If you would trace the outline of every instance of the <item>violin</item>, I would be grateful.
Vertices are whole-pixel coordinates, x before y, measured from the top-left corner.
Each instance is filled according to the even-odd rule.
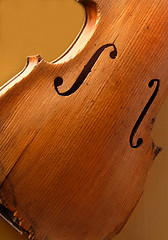
[[[81,33],[72,46],[62,57],[51,63],[47,62],[39,56],[29,57],[26,68],[14,78],[1,87],[0,94],[0,186],[1,214],[8,219],[21,231],[25,232],[30,239],[49,240],[96,239],[110,240],[120,232],[137,204],[143,192],[146,180],[154,159],[161,149],[152,141],[151,130],[157,114],[168,93],[168,45],[167,41],[168,29],[168,4],[163,0],[122,1],[102,0],[83,0],[79,2],[86,8],[86,23]]]

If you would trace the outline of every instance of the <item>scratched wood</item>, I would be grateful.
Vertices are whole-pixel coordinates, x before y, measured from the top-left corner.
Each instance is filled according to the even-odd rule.
[[[156,116],[164,100],[168,94],[168,45],[167,41],[168,29],[168,4],[165,0],[119,1],[99,0],[92,2],[86,0],[82,1],[87,13],[87,18],[85,27],[73,46],[59,59],[51,63],[46,62],[39,56],[30,57],[25,69],[1,88],[0,107],[0,158],[1,206],[2,210],[7,211],[10,218],[19,228],[27,233],[29,238],[42,240],[67,239],[109,240],[113,238],[123,227],[139,200],[143,192],[145,182],[154,159],[160,150],[153,142],[151,136],[151,130]]]

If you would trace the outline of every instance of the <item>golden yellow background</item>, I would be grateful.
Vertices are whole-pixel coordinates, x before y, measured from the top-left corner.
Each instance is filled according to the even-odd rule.
[[[85,17],[85,13],[81,5],[72,0],[0,0],[0,84],[2,84],[11,78],[23,68],[26,62],[26,57],[32,55],[40,54],[45,60],[50,61],[54,60],[66,50],[80,31],[83,25]],[[167,99],[158,115],[152,134],[155,142],[159,146],[164,149],[155,160],[146,185],[144,194],[123,230],[115,239],[118,240],[168,240],[168,150],[168,99]],[[0,240],[16,240],[25,239],[25,237],[20,235],[3,220],[0,217]]]

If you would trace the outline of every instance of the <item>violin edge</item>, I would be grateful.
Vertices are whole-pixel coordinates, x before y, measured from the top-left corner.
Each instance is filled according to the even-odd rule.
[[[80,4],[84,9],[85,13],[85,19],[82,27],[79,33],[74,40],[71,45],[67,48],[63,54],[62,54],[56,59],[50,62],[52,64],[62,64],[67,62],[76,57],[86,46],[89,41],[93,35],[97,27],[98,23],[100,19],[100,8],[97,2],[89,0],[90,1],[84,0],[76,0],[76,2]]]

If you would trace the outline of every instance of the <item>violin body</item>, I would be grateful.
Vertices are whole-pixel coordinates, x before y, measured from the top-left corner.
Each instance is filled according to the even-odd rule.
[[[151,135],[151,130],[157,114],[168,93],[168,1],[164,0],[121,1],[105,0],[82,0],[81,2],[85,7],[87,15],[86,23],[82,32],[73,45],[62,57],[51,63],[47,62],[39,56],[29,57],[25,69],[1,88],[0,107],[0,194],[2,213],[8,211],[8,218],[21,230],[28,233],[29,238],[43,240],[52,240],[56,239],[65,240],[81,239],[96,240],[110,240],[122,229],[142,195],[145,182],[154,159],[160,150],[153,142]]]

